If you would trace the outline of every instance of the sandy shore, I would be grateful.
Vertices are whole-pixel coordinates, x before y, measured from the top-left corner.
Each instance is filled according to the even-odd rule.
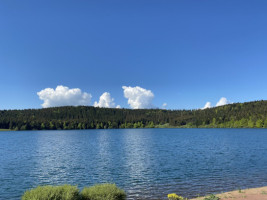
[[[219,194],[215,195],[221,199],[219,200],[230,200],[228,199],[235,200],[267,200],[267,185],[266,187],[256,188],[247,189],[243,190],[240,190],[229,192]],[[190,199],[193,200],[202,200],[206,197],[198,197],[200,198]]]

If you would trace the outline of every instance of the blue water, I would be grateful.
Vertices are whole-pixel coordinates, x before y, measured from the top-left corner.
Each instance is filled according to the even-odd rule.
[[[0,132],[0,199],[19,199],[25,190],[41,185],[50,184],[54,185],[65,184],[74,184],[81,188],[98,183],[108,182],[115,183],[127,192],[129,199],[166,199],[166,195],[173,192],[186,197],[193,197],[207,194],[252,187],[267,186],[267,129],[122,129],[120,130],[84,130],[62,131],[34,131],[12,132]]]

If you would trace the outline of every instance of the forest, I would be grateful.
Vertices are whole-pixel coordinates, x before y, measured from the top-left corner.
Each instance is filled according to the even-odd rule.
[[[11,110],[0,110],[0,129],[23,130],[60,130],[83,129],[101,129],[134,128],[218,128],[267,128],[267,101],[262,101],[229,104],[224,106],[222,106],[204,109],[186,110],[145,109],[126,109],[104,108],[100,108],[89,106],[73,106],[55,107],[39,109]]]

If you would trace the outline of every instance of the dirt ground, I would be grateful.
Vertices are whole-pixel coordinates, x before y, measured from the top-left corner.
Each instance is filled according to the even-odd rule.
[[[267,185],[266,187],[256,188],[247,189],[243,190],[239,190],[215,195],[221,198],[219,199],[221,200],[258,200],[267,200]],[[190,199],[193,200],[202,200],[206,197],[198,197],[200,198]]]

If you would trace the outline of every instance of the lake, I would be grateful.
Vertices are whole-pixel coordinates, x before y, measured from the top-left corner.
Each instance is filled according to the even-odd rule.
[[[0,132],[0,199],[19,199],[25,190],[41,185],[50,184],[54,185],[67,184],[78,185],[79,188],[105,182],[115,183],[127,192],[128,199],[166,199],[167,193],[175,193],[187,197],[194,197],[202,195],[252,187],[267,186],[267,129],[120,129],[118,130],[87,130],[55,131],[42,131]]]

